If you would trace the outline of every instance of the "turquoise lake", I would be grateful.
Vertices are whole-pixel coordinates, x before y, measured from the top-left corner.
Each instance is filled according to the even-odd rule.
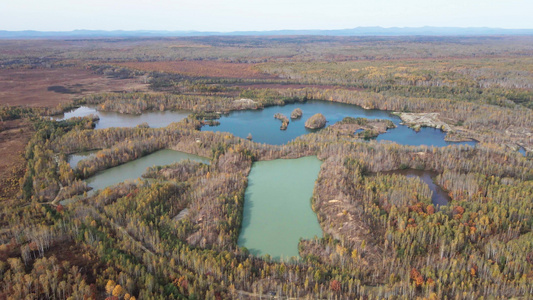
[[[241,231],[238,242],[239,246],[246,247],[252,255],[260,256],[268,254],[274,259],[287,259],[294,256],[298,257],[298,243],[301,238],[310,239],[315,236],[322,237],[322,232],[316,216],[311,207],[311,199],[314,187],[322,162],[313,156],[296,159],[281,159],[270,161],[262,161],[254,163],[248,178],[248,185],[245,195],[244,211]]]

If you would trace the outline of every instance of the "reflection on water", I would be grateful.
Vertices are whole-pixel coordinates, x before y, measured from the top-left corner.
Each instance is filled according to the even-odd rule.
[[[454,144],[474,146],[478,143],[474,141],[456,142],[448,142],[444,140],[446,133],[439,129],[429,127],[427,128],[421,128],[419,132],[417,132],[406,126],[396,124],[397,128],[387,130],[387,132],[378,136],[375,140],[382,141],[392,141],[398,143],[398,144],[416,146],[423,145],[439,147],[443,147]]]
[[[154,166],[167,165],[188,159],[204,163],[209,163],[209,159],[191,154],[173,150],[164,149],[145,156],[138,159],[100,172],[86,180],[88,186],[93,188],[94,191],[114,185],[127,180],[133,180],[139,178],[145,172],[147,168]]]
[[[55,120],[59,120],[68,119],[74,117],[84,117],[90,115],[97,115],[100,119],[96,124],[95,129],[100,129],[114,127],[134,127],[143,123],[147,123],[152,128],[166,127],[173,122],[178,122],[186,118],[191,112],[183,110],[179,111],[146,111],[139,115],[123,114],[112,112],[108,112],[98,111],[92,107],[82,106],[64,114],[64,116]]]
[[[81,160],[94,156],[97,151],[98,153],[98,150],[94,150],[90,151],[87,151],[79,152],[68,156],[68,162],[71,168],[75,169],[77,165]]]
[[[391,141],[399,144],[416,146],[423,145],[441,147],[453,144],[459,144],[475,146],[476,142],[448,142],[444,140],[446,133],[434,128],[421,128],[419,132],[400,124],[401,119],[387,111],[373,110],[366,110],[356,105],[314,100],[303,103],[288,104],[284,106],[274,106],[259,110],[234,111],[220,118],[220,125],[212,127],[204,126],[201,130],[217,132],[228,132],[245,139],[251,134],[254,142],[277,145],[281,145],[303,135],[314,131],[304,127],[306,119],[317,113],[322,113],[328,121],[327,125],[333,124],[348,116],[356,118],[361,117],[369,119],[383,119],[390,120],[398,127],[378,136],[375,140],[382,141]],[[189,111],[147,111],[140,115],[121,114],[114,112],[101,112],[92,107],[82,106],[70,112],[65,113],[63,117],[56,120],[67,119],[73,117],[81,117],[93,114],[99,116],[100,120],[96,124],[96,129],[115,127],[133,127],[145,123],[154,128],[167,126],[171,123],[180,121],[188,116]],[[279,121],[273,118],[274,114],[278,112],[288,116],[295,108],[301,108],[303,112],[302,118],[291,120],[287,129],[282,132],[279,128]]]
[[[262,110],[235,111],[221,117],[219,126],[211,127],[203,127],[202,130],[208,131],[229,132],[244,139],[251,133],[254,142],[278,145],[284,144],[300,136],[314,131],[304,128],[305,121],[314,114],[321,113],[326,117],[328,126],[337,122],[348,116],[356,118],[361,117],[369,119],[384,119],[393,121],[397,128],[390,129],[384,134],[378,136],[377,140],[386,140],[405,145],[423,145],[441,147],[453,144],[475,145],[477,142],[444,142],[445,133],[439,129],[429,128],[423,128],[418,132],[400,124],[401,119],[387,111],[373,110],[366,110],[358,106],[334,102],[313,100],[305,103],[298,103],[268,107]],[[273,118],[274,114],[278,112],[288,116],[295,108],[302,108],[303,115],[301,119],[291,120],[287,129],[282,132],[279,128],[279,121]]]

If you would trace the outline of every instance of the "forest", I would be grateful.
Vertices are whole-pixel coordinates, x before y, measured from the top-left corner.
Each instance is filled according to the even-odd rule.
[[[99,90],[85,82],[43,88],[42,93],[60,97],[54,102],[12,103],[0,93],[0,150],[19,154],[20,164],[0,159],[6,170],[0,179],[0,299],[466,299],[527,299],[533,296],[533,39],[528,36],[448,37],[225,37],[143,38],[68,40],[0,40],[0,74],[29,74],[51,70],[64,73],[83,72],[104,86],[128,83],[123,90]],[[313,155],[323,162],[309,203],[324,234],[313,239],[301,239],[298,244],[299,257],[283,260],[255,256],[238,244],[249,172],[256,161],[305,157]],[[477,146],[453,145],[445,147],[411,146],[372,139],[396,126],[390,120],[348,118],[280,145],[263,144],[222,132],[205,131],[201,128],[222,122],[228,113],[297,103],[302,105],[311,100],[345,103],[371,109],[424,114],[434,113],[451,129],[445,134],[448,140],[476,140]],[[140,179],[125,182],[94,192],[85,181],[96,174],[163,149],[172,149],[208,158],[209,163],[186,161],[148,168]],[[94,129],[99,119],[93,115],[63,119],[55,117],[83,105],[102,111],[136,116],[149,111],[189,111],[188,117],[165,127],[136,126]],[[446,206],[434,206],[428,184],[390,171],[411,169],[434,172],[434,182],[452,199]],[[90,150],[96,151],[73,167],[69,163],[70,155]],[[295,126],[287,116],[277,115],[285,127]],[[10,144],[16,138],[24,147]]]

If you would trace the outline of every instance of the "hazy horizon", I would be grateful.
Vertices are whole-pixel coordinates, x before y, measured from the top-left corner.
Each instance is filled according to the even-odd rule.
[[[258,30],[225,30],[227,31],[219,30],[197,30],[193,29],[189,30],[152,29],[146,28],[128,30],[126,29],[99,29],[79,28],[68,30],[42,30],[32,29],[10,30],[0,29],[0,31],[17,32],[31,31],[42,32],[64,32],[87,31],[93,31],[112,32],[116,31],[133,32],[195,32],[199,33],[206,32],[204,33],[213,32],[225,33],[244,32],[259,32],[282,31],[338,31],[360,29],[366,29],[377,28],[385,30],[394,29],[420,29],[427,28],[444,29],[448,28],[453,29],[490,29],[513,30],[533,30],[533,27],[529,28],[506,28],[500,27],[478,26],[480,27],[472,26],[468,27],[452,26],[433,26],[429,25],[421,26],[390,26],[388,27],[375,25],[377,26],[360,26],[348,28],[302,28],[298,29],[292,28],[270,29]]]
[[[31,30],[44,31],[99,30],[111,31],[115,30],[134,31],[144,30],[153,31],[212,31],[223,32],[246,31],[303,30],[338,30],[362,27],[404,28],[421,27],[455,27],[462,28],[483,27],[507,29],[533,29],[533,18],[529,15],[533,8],[533,2],[526,0],[497,1],[493,0],[482,1],[478,0],[439,0],[430,2],[421,0],[389,1],[385,0],[365,1],[332,0],[325,3],[321,1],[283,1],[279,0],[263,1],[234,0],[230,1],[200,0],[194,2],[163,0],[156,3],[146,0],[122,0],[108,1],[98,0],[87,2],[76,0],[52,0],[44,2],[37,0],[22,0],[5,3],[0,13],[0,30],[15,31]]]

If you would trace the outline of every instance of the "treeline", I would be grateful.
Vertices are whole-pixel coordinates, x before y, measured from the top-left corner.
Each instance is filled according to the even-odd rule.
[[[236,90],[219,85],[243,82],[238,79],[216,79],[158,75],[151,78],[152,88],[187,94],[143,93],[113,93],[89,96],[75,104],[95,104],[101,109],[129,113],[156,110],[188,109],[195,113],[191,118],[165,128],[114,128],[93,131],[94,121],[88,117],[56,122],[38,117],[64,111],[69,105],[52,109],[1,107],[2,119],[33,118],[35,132],[26,149],[26,173],[22,181],[20,198],[2,208],[0,238],[0,298],[31,298],[208,299],[294,297],[311,299],[484,298],[529,298],[533,293],[533,222],[533,161],[503,149],[498,144],[532,145],[530,111],[511,102],[527,106],[531,99],[528,69],[528,59],[503,59],[500,64],[490,63],[495,70],[484,70],[481,63],[467,61],[476,68],[448,69],[444,64],[432,69],[422,63],[402,69],[401,63],[388,61],[372,69],[360,62],[340,64],[319,63],[264,65],[270,72],[289,77],[282,82],[327,83],[348,88],[342,89],[243,90],[237,98]],[[130,41],[93,41],[106,49],[76,51],[52,41],[23,41],[24,45],[53,45],[38,54],[49,53],[65,58],[109,60],[220,59],[241,62],[383,59],[453,55],[460,56],[530,53],[529,45],[520,38],[487,39],[482,50],[478,44],[435,43],[432,39],[416,42],[385,38],[388,47],[377,47],[375,39],[323,38],[331,44],[315,43],[312,38],[268,39],[269,47],[261,39],[216,37],[163,41],[147,41],[123,51]],[[420,112],[436,112],[470,136],[483,142],[478,147],[454,146],[442,148],[401,146],[393,143],[362,142],[352,133],[357,126],[370,134],[390,127],[390,122],[349,119],[281,146],[260,145],[228,134],[197,131],[202,121],[215,113],[241,109],[256,109],[310,99],[358,104],[367,108]],[[316,154],[323,162],[311,201],[325,234],[324,238],[299,242],[301,260],[278,261],[255,257],[236,245],[242,221],[247,176],[253,161],[307,156]],[[56,201],[84,191],[82,179],[96,172],[135,159],[163,147],[212,158],[209,165],[185,162],[150,169],[145,175],[153,180],[116,185],[62,207]],[[452,201],[439,209],[431,204],[429,188],[419,180],[397,175],[377,175],[373,173],[408,168],[439,172],[435,182],[449,193]],[[72,169],[65,160],[65,155],[91,149],[104,149],[82,163],[79,172]],[[93,71],[120,79],[140,75],[128,69],[106,66]],[[16,60],[16,54],[3,54],[2,61]],[[14,46],[6,41],[2,51],[9,53]],[[302,41],[309,47],[300,52]]]
[[[340,62],[315,62],[275,63],[263,64],[259,67],[264,71],[295,82],[302,82],[315,85],[335,85],[359,88],[392,96],[423,98],[449,99],[465,101],[471,101],[511,107],[516,103],[529,108],[533,108],[532,78],[530,73],[532,62],[529,57],[515,58],[443,60],[405,60],[381,62],[358,61]]]
[[[227,135],[195,130],[197,121],[187,120],[166,128],[117,128],[101,130],[82,129],[85,120],[77,120],[82,124],[46,122],[34,137],[30,166],[43,164],[37,159],[91,148],[118,149],[118,155],[128,152],[126,145],[152,139],[168,147],[214,158],[209,166],[185,163],[154,169],[148,173],[164,181],[124,185],[106,189],[89,198],[61,208],[29,209],[22,209],[31,220],[48,219],[48,231],[71,235],[82,250],[79,255],[96,255],[105,265],[98,265],[93,273],[86,275],[85,285],[95,284],[97,296],[130,295],[140,298],[236,298],[245,293],[265,294],[272,292],[279,296],[312,298],[359,297],[454,297],[461,295],[513,297],[530,294],[528,253],[533,250],[530,242],[531,181],[533,177],[531,161],[519,155],[487,148],[455,147],[436,148],[400,146],[396,144],[357,141],[354,137],[332,134],[335,128],[303,136],[290,144],[282,146],[261,145]],[[250,256],[236,245],[241,224],[246,178],[253,159],[293,158],[313,154],[324,160],[314,195],[313,205],[327,234],[325,239],[300,243],[303,261],[277,262]],[[438,211],[430,204],[428,188],[418,180],[397,176],[369,176],[370,172],[412,168],[434,170],[442,174],[436,181],[450,191],[453,201]],[[60,172],[50,159],[50,167],[32,168],[35,178],[50,178],[51,182],[60,182]],[[29,232],[13,214],[11,226]],[[80,282],[67,281],[66,295],[74,295],[73,286]],[[369,124],[363,120],[347,120],[347,124]],[[188,212],[179,220],[173,219],[186,208]],[[8,242],[17,231],[11,231],[3,240]],[[21,238],[18,249],[30,244]],[[523,251],[508,251],[513,246]],[[15,272],[8,265],[5,272]],[[27,262],[35,261],[31,253]]]
[[[117,62],[132,61],[161,62],[181,60],[194,61],[219,61],[239,63],[292,62],[304,62],[325,61],[332,62],[355,61],[377,61],[384,60],[390,62],[401,59],[471,58],[480,59],[491,57],[512,56],[522,58],[531,54],[531,38],[527,36],[464,37],[348,37],[287,36],[275,37],[222,37],[186,37],[157,39],[151,38],[131,39],[76,39],[67,41],[61,40],[5,40],[1,41],[0,67],[4,68],[25,66],[32,67],[42,67],[54,63],[71,64],[87,62]]]
[[[30,119],[31,118],[38,119],[42,116],[54,116],[62,113],[76,107],[76,104],[72,102],[65,103],[61,103],[54,107],[30,107],[7,105],[0,105],[0,122],[11,120],[26,118]]]
[[[86,97],[77,103],[83,104],[98,105],[98,109],[106,111],[114,111],[122,113],[139,114],[147,110],[156,110],[160,111],[167,110],[186,110],[202,112],[229,111],[234,103],[232,98],[206,96],[198,95],[177,95],[161,93],[112,93],[108,94],[99,94]]]
[[[71,169],[65,161],[59,162],[58,153],[53,151],[50,147],[50,140],[59,138],[67,132],[71,130],[82,130],[94,127],[93,120],[89,117],[84,118],[74,118],[64,121],[56,122],[46,118],[34,120],[34,134],[28,143],[25,150],[25,158],[27,162],[27,168],[21,184],[21,197],[26,200],[49,201],[54,199],[62,185],[68,185],[74,182],[75,178]]]
[[[167,144],[153,137],[143,140],[121,142],[108,149],[101,150],[93,158],[81,160],[78,164],[76,171],[79,173],[79,177],[83,178],[87,178],[95,174],[99,171],[106,169],[134,160],[158,150],[164,148]]]
[[[295,90],[285,89],[277,90],[247,91],[245,95],[253,99],[268,93],[273,97],[306,100],[311,99],[331,101],[359,105],[366,109],[375,109],[408,112],[439,112],[440,118],[448,121],[458,132],[454,133],[473,138],[479,141],[496,144],[516,144],[533,145],[533,139],[526,133],[532,130],[533,116],[530,110],[518,107],[512,108],[503,108],[490,105],[467,102],[459,102],[450,100],[425,98],[391,97],[369,92],[337,89],[328,90],[320,89],[301,89]]]
[[[265,89],[258,90],[250,89],[241,91],[238,100],[234,97],[220,96],[186,95],[176,95],[161,93],[121,93],[101,94],[86,97],[77,103],[97,105],[99,110],[114,111],[124,113],[139,114],[147,110],[190,110],[197,114],[202,114],[206,112],[217,112],[226,113],[233,110],[254,109],[297,102],[304,102],[311,99],[331,101],[358,105],[368,109],[375,109],[408,112],[439,112],[439,118],[446,121],[453,129],[448,135],[447,139],[462,138],[472,138],[481,142],[504,145],[523,145],[529,148],[533,143],[533,138],[526,133],[532,130],[533,116],[528,109],[523,109],[518,106],[512,107],[501,107],[485,104],[430,98],[417,98],[389,95],[381,93],[343,89],[323,89],[306,88],[302,89],[279,89],[275,90]]]
[[[531,251],[531,244],[526,242],[529,231],[530,220],[523,215],[517,214],[516,210],[531,211],[531,203],[531,179],[524,181],[481,175],[471,168],[464,171],[473,176],[490,179],[482,185],[498,187],[505,181],[504,189],[495,197],[488,197],[481,191],[476,191],[476,195],[485,195],[481,202],[474,198],[454,197],[457,193],[451,193],[453,201],[439,211],[431,204],[427,187],[417,180],[396,175],[368,176],[371,170],[378,171],[384,167],[367,165],[369,161],[375,161],[379,154],[373,153],[374,159],[343,154],[342,149],[339,154],[328,158],[325,162],[317,183],[314,204],[324,229],[342,242],[326,240],[318,244],[308,243],[302,253],[309,255],[308,259],[318,256],[322,261],[346,267],[346,262],[363,261],[357,269],[368,272],[364,277],[368,284],[387,284],[392,287],[390,296],[409,292],[410,297],[414,297],[418,291],[423,291],[428,298],[433,293],[440,298],[456,289],[462,289],[470,295],[479,295],[496,290],[506,291],[505,297],[520,295],[532,287],[525,280],[531,267],[523,254],[513,254],[506,252],[504,261],[516,263],[526,268],[514,269],[516,281],[508,282],[506,278],[510,274],[495,273],[493,262],[485,260],[486,256],[480,255],[477,249],[481,249],[497,240],[520,240],[519,246]],[[479,185],[464,180],[463,175],[452,175],[445,171],[450,180],[472,190]],[[336,187],[328,180],[334,172],[339,179]],[[393,169],[401,168],[406,162],[397,161]],[[514,186],[524,194],[517,194],[508,189]],[[345,149],[346,153],[359,153],[352,150]],[[490,164],[484,172],[490,170],[494,167]],[[506,193],[504,201],[497,199]],[[407,282],[400,278],[411,278]],[[404,166],[414,167],[411,163]],[[498,264],[502,269],[505,264]],[[458,286],[463,281],[465,286]]]
[[[258,109],[269,106],[298,102],[304,102],[311,99],[331,101],[358,105],[368,109],[376,109],[409,112],[439,112],[439,118],[446,121],[453,129],[447,138],[472,138],[481,142],[504,145],[523,145],[529,148],[533,143],[533,138],[526,133],[532,130],[533,118],[529,110],[520,109],[520,107],[506,108],[489,105],[441,99],[437,100],[432,98],[415,98],[385,95],[371,92],[336,89],[329,90],[307,88],[303,89],[257,90],[243,90],[240,94],[241,100],[227,97],[210,96],[173,95],[169,94],[119,93],[95,95],[83,99],[79,104],[89,104],[98,105],[98,109],[130,113],[140,113],[146,110],[190,110],[198,114],[206,112],[228,112],[233,110],[250,109]]]
[[[199,114],[214,112],[219,112],[226,113],[233,110],[260,109],[265,107],[305,101],[305,97],[303,98],[284,96],[267,91],[265,92],[245,90],[241,92],[241,100],[234,97],[194,95],[178,95],[163,93],[113,93],[92,95],[75,102],[80,105],[97,105],[99,110],[133,114],[139,114],[144,111],[155,110],[161,111],[168,110],[189,110]],[[250,96],[254,96],[254,100],[246,99]]]
[[[109,65],[89,65],[89,69],[95,73],[101,75],[103,75],[110,78],[123,79],[133,78],[144,75],[145,72],[142,72],[126,68],[122,68]]]

